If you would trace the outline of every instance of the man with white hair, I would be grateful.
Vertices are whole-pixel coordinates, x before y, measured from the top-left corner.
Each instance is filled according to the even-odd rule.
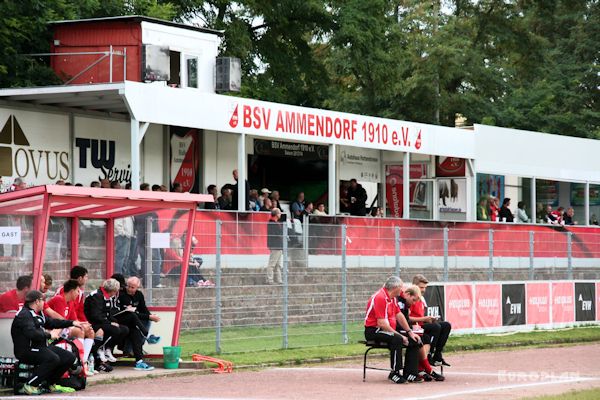
[[[411,329],[400,309],[396,298],[402,293],[403,282],[398,276],[390,276],[382,288],[372,295],[367,305],[365,321],[365,337],[367,341],[383,342],[389,344],[390,352],[391,371],[388,377],[391,381],[397,384],[422,381],[418,376],[419,348],[422,344],[420,339]],[[403,369],[402,360],[402,347],[406,347],[406,362]],[[403,374],[399,373],[402,368]]]

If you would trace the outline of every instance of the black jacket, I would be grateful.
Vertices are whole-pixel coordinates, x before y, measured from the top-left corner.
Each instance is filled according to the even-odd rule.
[[[94,325],[110,324],[112,322],[118,322],[114,316],[119,310],[117,298],[113,297],[106,299],[102,290],[98,289],[90,294],[86,299],[84,305],[84,312],[89,322]]]
[[[267,245],[270,250],[279,250],[283,249],[283,223],[270,219],[267,226]]]
[[[506,222],[512,222],[514,221],[514,217],[512,213],[508,207],[504,206],[502,206],[499,212],[499,219],[502,223],[504,217],[505,219],[506,217]]]
[[[67,320],[57,320],[44,315],[42,310],[41,316],[34,312],[31,308],[24,306],[14,318],[11,328],[11,334],[14,346],[14,353],[17,358],[21,358],[31,350],[43,348],[47,347],[47,341],[50,337],[50,333],[44,329],[66,328],[72,326],[73,321]]]
[[[357,184],[356,190],[351,188],[353,187],[348,187],[346,199],[347,199],[349,211],[351,215],[356,216],[366,216],[366,207],[367,195],[366,191],[361,184]],[[350,201],[353,196],[357,200],[353,203]]]
[[[145,300],[143,293],[138,290],[133,296],[129,295],[126,291],[122,291],[119,296],[119,304],[121,309],[124,309],[128,306],[136,307],[136,313],[141,321],[145,321],[149,320],[150,313],[146,305]]]

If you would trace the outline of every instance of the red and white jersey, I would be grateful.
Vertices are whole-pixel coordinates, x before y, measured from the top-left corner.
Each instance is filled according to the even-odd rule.
[[[77,320],[76,306],[75,302],[71,301],[67,302],[63,294],[55,296],[47,302],[48,306],[53,310],[63,317],[68,320]]]
[[[86,295],[81,289],[78,298],[72,302],[70,308],[73,308],[76,318],[72,319],[83,322],[88,322],[84,312],[84,303]],[[57,291],[54,297],[59,296],[59,295],[64,297],[64,287],[61,286]],[[66,318],[69,319],[71,318]]]
[[[396,316],[400,311],[396,298],[391,298],[387,290],[383,286],[381,289],[371,296],[366,308],[365,327],[377,327],[377,320],[387,318],[392,329],[396,330]]]
[[[421,296],[420,300],[415,302],[412,306],[410,306],[409,312],[409,316],[411,317],[420,318],[425,316],[425,309],[426,305],[425,301]],[[414,322],[420,326],[424,325],[423,324],[423,322]]]

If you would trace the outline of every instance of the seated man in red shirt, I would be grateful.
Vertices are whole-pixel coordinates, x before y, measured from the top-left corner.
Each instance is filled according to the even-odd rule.
[[[17,312],[22,308],[24,303],[26,294],[31,290],[32,280],[32,275],[27,275],[25,276],[20,276],[17,280],[16,284],[16,288],[4,293],[0,297],[0,312],[4,312],[13,311]]]
[[[401,312],[396,299],[402,292],[403,281],[398,276],[390,276],[382,288],[372,295],[367,305],[365,324],[365,337],[367,341],[385,342],[389,344],[391,364],[391,371],[388,377],[392,382],[399,384],[419,381],[417,368],[419,349],[421,345],[421,340],[411,329],[405,317]],[[406,347],[406,365],[402,366],[402,346]],[[404,333],[399,332],[398,326]],[[399,373],[403,368],[403,375]]]
[[[72,279],[65,282],[60,293],[58,293],[47,302],[49,308],[55,311],[59,315],[59,319],[64,319],[78,321],[77,308],[77,303],[80,293],[80,288],[77,280]],[[94,344],[94,332],[89,323],[82,322],[80,327],[74,327],[69,328],[69,337],[75,338],[81,343],[82,355],[82,363],[87,361],[91,350]],[[88,375],[93,375],[94,372],[89,369],[86,371]]]
[[[413,284],[419,287],[421,294],[421,300],[417,302],[410,307],[410,319],[422,327],[424,331],[423,338],[423,342],[428,354],[428,359],[430,364],[436,366],[444,365],[445,366],[451,366],[443,358],[442,353],[451,331],[451,324],[446,321],[438,321],[438,318],[433,316],[425,316],[425,309],[426,305],[423,296],[425,294],[427,286],[429,282],[423,275],[418,274],[413,277]]]

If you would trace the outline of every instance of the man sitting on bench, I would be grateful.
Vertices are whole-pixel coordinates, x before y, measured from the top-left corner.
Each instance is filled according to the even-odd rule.
[[[365,337],[367,341],[383,342],[388,344],[390,349],[391,371],[388,377],[391,381],[397,384],[419,381],[417,366],[419,355],[419,348],[422,344],[420,339],[411,329],[405,317],[401,312],[396,299],[402,292],[403,281],[398,276],[390,276],[382,288],[372,295],[367,305],[365,324]],[[406,364],[403,368],[402,361],[402,346],[406,347]],[[405,332],[398,331],[397,326]],[[403,375],[399,373],[403,369]]]

